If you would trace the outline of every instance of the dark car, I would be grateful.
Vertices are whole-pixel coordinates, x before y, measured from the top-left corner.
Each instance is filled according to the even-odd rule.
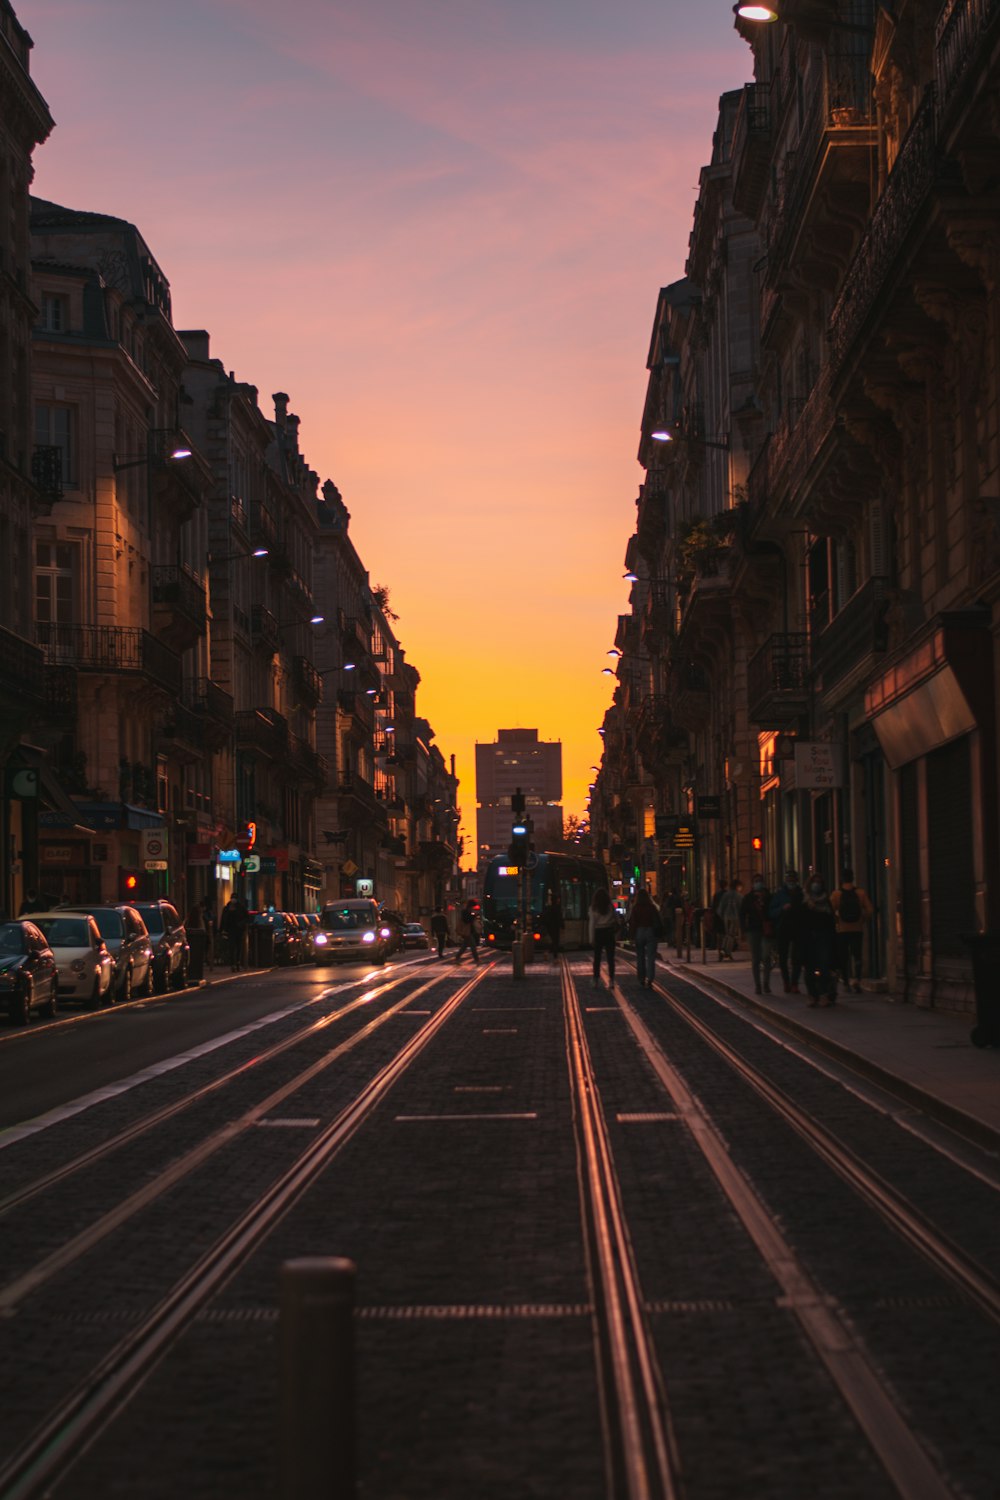
[[[58,994],[58,971],[54,955],[43,934],[31,920],[0,922],[0,1005],[4,1005],[13,1024],[27,1024],[33,1007],[49,1017],[54,1017]]]
[[[420,922],[406,922],[403,928],[403,944],[404,948],[428,949],[430,945],[427,933]]]
[[[305,933],[299,928],[296,918],[290,913],[274,911],[272,925],[274,962],[278,964],[293,965],[304,961],[306,953]]]
[[[159,994],[170,988],[182,988],[187,986],[190,950],[185,927],[175,907],[168,901],[160,899],[155,901],[130,903],[139,914],[146,926],[153,951],[153,988]]]
[[[388,928],[390,933],[386,951],[389,955],[404,948],[404,931],[405,923],[402,916],[399,912],[383,907],[380,912],[380,919],[384,927]]]

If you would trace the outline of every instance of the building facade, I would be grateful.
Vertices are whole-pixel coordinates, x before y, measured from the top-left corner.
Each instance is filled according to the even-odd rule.
[[[509,847],[511,835],[511,796],[519,789],[524,796],[526,813],[534,825],[533,840],[539,852],[554,843],[559,847],[563,837],[562,800],[562,747],[559,741],[540,741],[537,729],[515,729],[499,729],[496,742],[476,744],[477,845],[480,865]]]

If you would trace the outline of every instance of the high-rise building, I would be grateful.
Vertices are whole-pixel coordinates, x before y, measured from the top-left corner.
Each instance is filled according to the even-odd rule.
[[[561,840],[563,827],[562,808],[562,747],[559,741],[540,741],[537,728],[499,729],[496,742],[476,744],[477,843],[480,863],[507,849],[511,834],[511,797],[519,788],[525,799],[526,812],[534,824],[533,842],[539,851]]]

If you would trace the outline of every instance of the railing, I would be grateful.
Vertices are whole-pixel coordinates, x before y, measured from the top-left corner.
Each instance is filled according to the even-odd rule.
[[[253,605],[251,612],[251,633],[262,643],[274,650],[278,649],[280,644],[279,629],[276,617],[265,607],[261,605]]]
[[[744,85],[734,127],[732,149],[733,175],[733,197],[735,205],[742,210],[752,213],[759,207],[759,199],[766,187],[771,133],[771,118],[769,87],[757,83]]]
[[[769,467],[770,502],[773,506],[776,493],[784,487],[794,489],[818,455],[826,438],[833,429],[836,413],[830,394],[829,370],[824,371],[803,403],[789,404],[788,419],[770,440],[768,461]]]
[[[748,712],[751,722],[765,725],[794,717],[808,700],[809,682],[809,639],[808,634],[795,632],[773,634],[748,662],[747,671]]]
[[[42,651],[29,641],[0,626],[0,686],[14,698],[42,700],[46,697],[46,678],[45,661]]]
[[[328,771],[328,762],[307,741],[292,733],[290,737],[290,759],[293,766],[304,771],[317,782],[325,783]]]
[[[256,506],[251,518],[251,539],[255,542],[267,547],[269,551],[277,544],[277,529],[275,520],[269,511],[261,506]]]
[[[294,679],[301,693],[314,705],[321,701],[323,692],[322,677],[311,661],[303,656],[296,656],[293,661]]]
[[[191,745],[200,746],[203,740],[204,721],[201,715],[180,701],[173,704],[167,717],[162,726],[162,734],[166,738]]]
[[[53,503],[63,498],[64,488],[62,466],[62,450],[58,446],[44,445],[37,445],[33,448],[31,463],[31,477],[36,488],[48,502]]]
[[[225,728],[232,729],[234,721],[234,704],[232,696],[211,679],[201,678],[188,686],[184,695],[189,707],[203,714]]]
[[[950,106],[965,72],[981,45],[987,31],[1000,18],[1000,0],[950,0],[937,20],[935,40],[935,71],[938,93],[942,109]]]
[[[207,619],[207,609],[204,587],[196,575],[183,565],[157,565],[152,568],[152,603],[173,605],[189,619],[204,629]]]
[[[833,374],[838,373],[870,312],[877,303],[890,269],[897,258],[912,224],[926,200],[934,179],[936,162],[933,89],[929,88],[901,148],[879,202],[845,277],[843,288],[831,316],[829,331],[830,361]]]
[[[39,623],[36,628],[38,642],[47,665],[73,666],[81,670],[121,673],[142,673],[175,695],[180,695],[182,675],[180,656],[142,628]]]
[[[822,689],[827,690],[873,653],[885,651],[887,644],[886,612],[888,601],[888,581],[880,576],[868,580],[822,630],[815,634],[813,642],[813,671],[822,675]]]
[[[289,741],[287,721],[272,708],[259,708],[235,713],[235,738],[238,745],[258,751],[276,760],[287,754]]]

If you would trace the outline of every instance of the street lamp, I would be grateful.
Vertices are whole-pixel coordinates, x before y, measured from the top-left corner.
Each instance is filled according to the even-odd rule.
[[[758,23],[776,23],[783,19],[776,6],[754,3],[735,3],[733,7],[733,12],[737,19]],[[821,23],[829,29],[871,37],[873,28],[871,24],[830,19]]]
[[[172,462],[185,460],[193,457],[193,451],[187,444],[177,440],[174,429],[152,429],[147,436],[147,452],[141,456],[125,458],[112,452],[112,469],[115,474],[125,469],[144,465],[151,466],[156,462]],[[163,440],[169,435],[172,439],[169,447]],[[161,452],[154,451],[162,445]]]
[[[247,559],[256,559],[268,556],[268,548],[258,548],[249,553],[243,552],[235,552],[224,554],[207,554],[207,561],[209,565]]]
[[[721,439],[711,440],[706,438],[677,431],[665,426],[660,426],[650,433],[650,438],[654,441],[663,443],[672,442],[676,439],[705,447],[728,451],[730,446],[728,439]]]

